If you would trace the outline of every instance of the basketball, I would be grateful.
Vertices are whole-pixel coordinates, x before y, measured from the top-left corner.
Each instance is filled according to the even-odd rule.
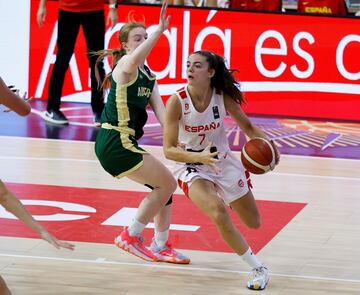
[[[253,138],[246,143],[243,147],[241,154],[241,160],[244,167],[250,172],[254,174],[263,174],[269,171],[274,169],[275,165],[275,152],[273,147],[270,142],[262,138]]]

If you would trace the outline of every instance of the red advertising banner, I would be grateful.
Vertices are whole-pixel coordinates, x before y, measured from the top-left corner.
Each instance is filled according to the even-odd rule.
[[[211,50],[226,57],[229,67],[239,69],[238,77],[247,100],[244,109],[247,113],[287,116],[339,119],[346,120],[360,120],[360,20],[355,18],[344,18],[263,13],[171,7],[169,11],[171,18],[170,29],[165,32],[148,58],[147,63],[157,76],[161,92],[165,98],[186,83],[186,59],[191,52],[202,49]],[[36,23],[36,12],[39,1],[32,1],[31,13],[30,58],[30,78],[29,85],[30,95],[47,100],[47,88],[51,69],[55,60],[56,42],[57,3],[47,2],[48,14],[44,27],[39,28]],[[85,42],[81,33],[78,41],[63,90],[63,96],[69,100],[89,100],[89,76]],[[150,35],[156,28],[160,7],[154,6],[120,5],[118,9],[119,23],[113,30],[107,29],[105,40],[107,48],[118,47],[117,32],[126,20],[130,11],[135,12],[139,19],[144,19]],[[105,68],[110,69],[107,62]]]

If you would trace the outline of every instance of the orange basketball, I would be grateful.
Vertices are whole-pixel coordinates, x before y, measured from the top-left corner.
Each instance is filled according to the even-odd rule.
[[[241,160],[244,167],[250,172],[254,174],[263,174],[271,170],[275,167],[275,152],[270,142],[262,138],[253,138],[246,143],[243,147],[241,155]]]

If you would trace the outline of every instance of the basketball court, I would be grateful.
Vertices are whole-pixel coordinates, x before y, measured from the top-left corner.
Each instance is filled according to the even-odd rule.
[[[255,294],[245,288],[248,268],[221,240],[214,226],[178,189],[174,198],[171,238],[172,244],[191,258],[191,265],[177,265],[145,262],[114,247],[113,239],[130,220],[148,189],[126,179],[115,180],[102,169],[93,152],[97,130],[93,125],[88,104],[63,104],[63,111],[72,123],[66,127],[48,125],[38,116],[46,105],[34,101],[32,114],[26,118],[18,118],[15,114],[3,113],[0,117],[0,153],[1,177],[38,220],[60,239],[71,241],[76,245],[75,251],[57,250],[41,240],[30,230],[4,210],[0,209],[0,270],[14,295],[57,294]],[[280,164],[275,171],[259,176],[252,176],[254,191],[262,216],[262,229],[250,230],[236,222],[253,249],[269,268],[271,277],[264,294],[360,294],[359,254],[360,225],[360,124],[349,123],[253,117],[253,121],[264,129],[267,134],[275,139],[282,156]],[[161,147],[162,137],[161,129],[151,113],[142,143],[148,151],[156,155],[171,169],[172,163],[164,158]],[[227,130],[231,145],[238,155],[245,138],[238,128],[228,119]],[[144,233],[147,244],[151,239],[154,225],[150,224]]]

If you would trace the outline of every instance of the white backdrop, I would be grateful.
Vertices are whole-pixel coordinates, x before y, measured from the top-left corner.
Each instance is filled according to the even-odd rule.
[[[13,84],[23,92],[28,90],[29,62],[29,46],[30,24],[30,0],[0,0],[0,75],[7,85]]]

